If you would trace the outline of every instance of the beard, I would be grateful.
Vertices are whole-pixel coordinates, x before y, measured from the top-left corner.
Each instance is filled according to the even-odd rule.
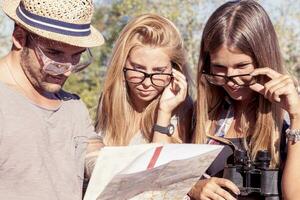
[[[54,82],[48,81],[49,77],[51,77],[51,76],[45,73],[42,69],[42,63],[40,63],[37,59],[35,55],[34,50],[30,50],[30,48],[26,47],[25,46],[21,53],[21,66],[24,73],[27,78],[31,84],[39,93],[43,95],[46,93],[55,93],[59,92],[62,88],[62,87],[65,82],[66,78],[62,77],[60,82]]]

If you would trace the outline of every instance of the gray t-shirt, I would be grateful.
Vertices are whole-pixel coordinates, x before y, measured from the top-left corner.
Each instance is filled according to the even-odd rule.
[[[87,143],[87,138],[96,136],[87,109],[77,96],[61,91],[58,94],[62,101],[61,105],[55,109],[45,109],[33,103],[27,98],[0,82],[0,188],[0,199],[15,200],[78,200],[82,198],[82,186],[84,170],[84,160]]]

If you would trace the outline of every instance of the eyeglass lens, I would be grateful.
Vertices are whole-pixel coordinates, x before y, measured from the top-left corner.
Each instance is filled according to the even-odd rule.
[[[46,73],[53,75],[57,75],[66,73],[66,72],[70,71],[74,73],[78,72],[82,70],[92,63],[93,57],[89,49],[86,49],[85,51],[77,53],[73,55],[68,59],[67,60],[63,54],[62,56],[60,52],[53,50],[48,50],[43,47],[40,46],[38,41],[40,40],[38,36],[34,37],[30,35],[30,37],[33,42],[35,46],[36,51],[43,63],[44,64],[43,69]],[[46,45],[54,49],[58,47],[61,43],[55,42],[47,41]]]
[[[167,86],[171,81],[172,80],[172,76],[171,74],[163,73],[158,73],[150,74],[136,70],[132,69],[128,69],[126,68],[124,69],[125,75],[125,77],[128,82],[134,83],[139,84],[137,83],[142,83],[145,79],[149,77],[151,80],[152,84],[156,86],[163,87]]]
[[[236,84],[240,86],[248,86],[253,84],[256,83],[256,78],[250,75],[251,74],[246,74],[234,76],[226,76],[210,74],[204,74],[206,78],[209,82],[213,84],[222,86],[223,85],[227,84],[228,81],[231,81]]]

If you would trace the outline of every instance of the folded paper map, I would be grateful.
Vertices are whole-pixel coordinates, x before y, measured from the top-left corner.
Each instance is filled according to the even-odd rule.
[[[151,199],[160,200],[182,200],[187,193],[203,174],[222,149],[222,146],[216,145],[194,144],[148,144],[144,145],[138,145],[122,147],[104,147],[100,152],[91,178],[85,195],[84,200],[139,200]]]

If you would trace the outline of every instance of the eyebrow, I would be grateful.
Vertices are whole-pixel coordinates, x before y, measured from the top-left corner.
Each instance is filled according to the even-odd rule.
[[[252,64],[254,62],[250,61],[244,61],[234,64],[235,67],[239,66],[244,65]],[[222,67],[226,67],[226,66],[221,64],[217,62],[211,62],[211,65]]]
[[[81,54],[86,51],[88,50],[86,49],[73,53],[76,54]]]
[[[63,51],[58,49],[54,49],[50,47],[45,47],[45,50],[49,51],[53,51],[59,53],[66,53]],[[72,54],[72,55],[79,54],[80,54],[86,51],[85,49],[80,51],[79,51]]]
[[[168,67],[166,66],[163,66],[159,67],[154,67],[153,70],[154,71],[160,70],[163,71]]]
[[[141,64],[140,64],[133,62],[129,57],[129,63],[132,65],[140,67],[146,69],[146,66],[145,66]]]
[[[242,62],[235,64],[235,66],[244,65],[252,64],[254,62],[250,61],[242,61]]]
[[[61,50],[52,48],[53,47],[44,47],[43,46],[44,50],[51,52],[54,52],[60,54],[64,54],[65,52]]]
[[[216,62],[214,63],[215,62],[211,62],[211,65],[224,67],[226,66],[220,64]]]

